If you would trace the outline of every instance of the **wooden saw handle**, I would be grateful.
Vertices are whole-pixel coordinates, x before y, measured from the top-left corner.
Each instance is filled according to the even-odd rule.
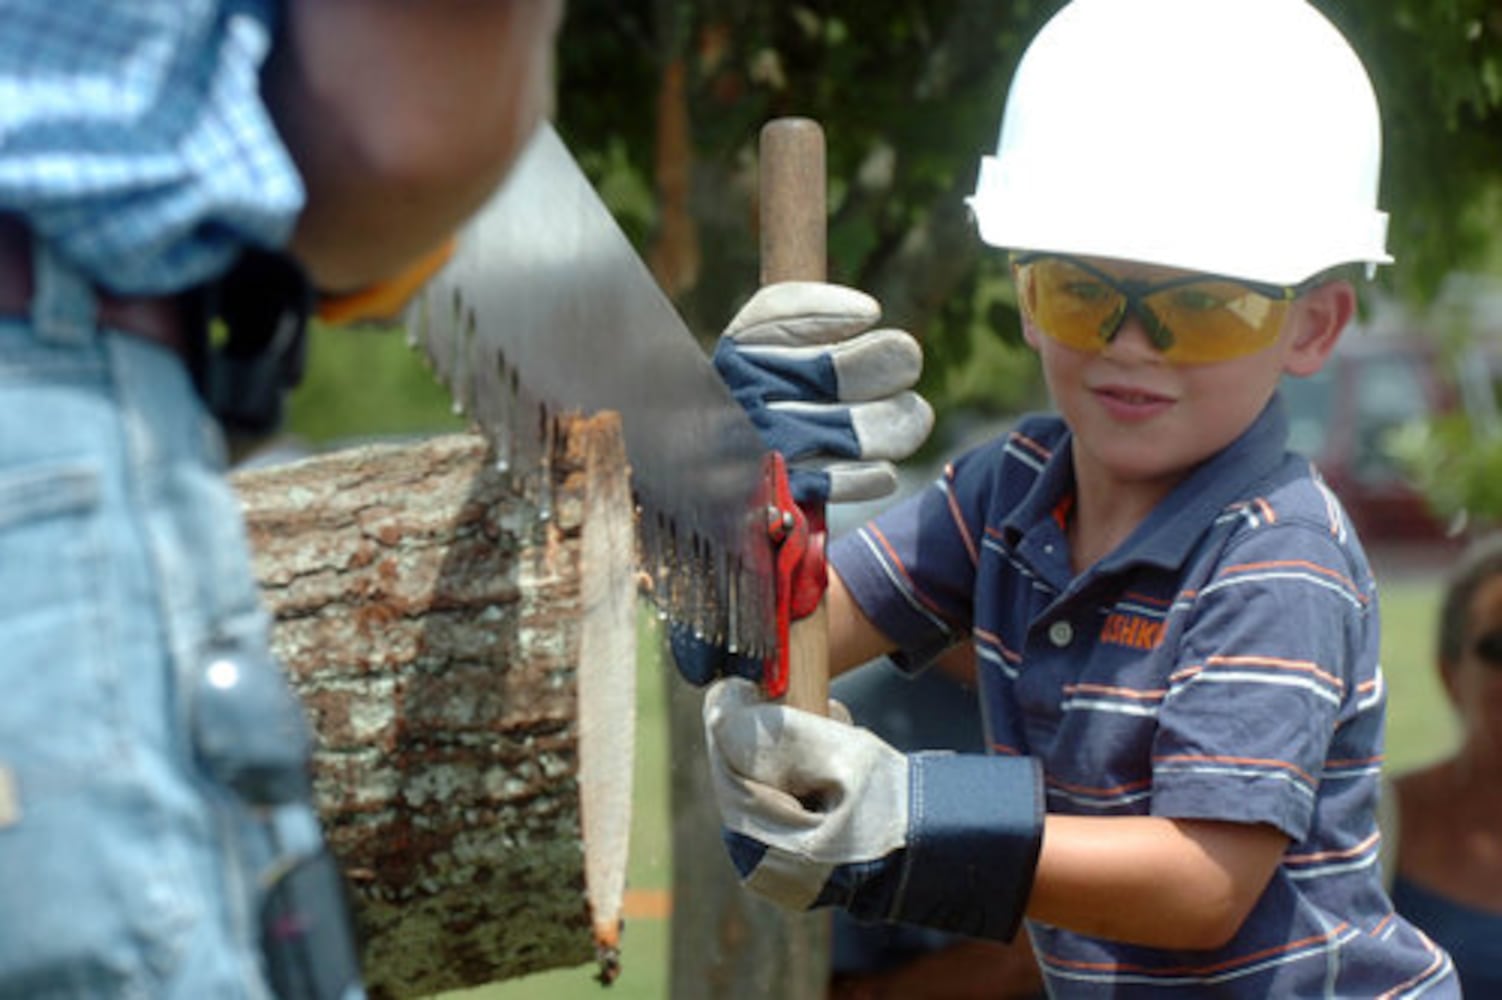
[[[824,133],[819,123],[806,117],[775,118],[764,125],[760,134],[759,168],[761,284],[765,285],[788,280],[826,281],[827,275],[826,155]],[[784,700],[789,706],[823,715],[828,715],[829,675],[827,602],[822,597],[815,612],[791,623],[789,642],[789,688]],[[815,524],[823,525],[822,504]]]

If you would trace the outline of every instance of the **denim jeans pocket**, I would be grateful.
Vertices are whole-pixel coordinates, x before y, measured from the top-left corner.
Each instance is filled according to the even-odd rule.
[[[117,681],[109,643],[103,579],[108,568],[103,547],[106,527],[101,524],[100,473],[86,463],[60,461],[0,469],[0,678],[5,694],[0,700],[0,752],[14,766],[59,782],[106,762],[114,749],[111,697]]]
[[[150,805],[120,721],[120,653],[111,638],[109,527],[100,471],[86,461],[59,460],[13,465],[0,472],[0,759],[12,783],[12,807],[0,843],[0,996],[77,997],[140,993],[173,957],[186,913],[173,888],[158,826],[160,815]]]

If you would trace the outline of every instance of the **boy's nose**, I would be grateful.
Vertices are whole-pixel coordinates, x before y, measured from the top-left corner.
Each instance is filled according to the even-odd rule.
[[[1120,324],[1106,342],[1102,355],[1116,360],[1137,362],[1162,360],[1162,353],[1155,345],[1142,319],[1135,308],[1128,308]]]

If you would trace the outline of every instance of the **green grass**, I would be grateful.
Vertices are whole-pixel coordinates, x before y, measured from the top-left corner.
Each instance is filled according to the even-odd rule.
[[[405,333],[397,328],[355,328],[331,327],[315,323],[310,327],[305,378],[288,400],[288,431],[315,446],[346,439],[461,431],[466,424],[453,413],[449,392],[435,378],[421,353],[408,346]]]
[[[1384,674],[1388,687],[1388,717],[1387,744],[1389,773],[1400,773],[1444,755],[1453,748],[1459,729],[1437,676],[1432,653],[1441,584],[1433,578],[1405,578],[1379,584],[1383,621],[1382,649]]]

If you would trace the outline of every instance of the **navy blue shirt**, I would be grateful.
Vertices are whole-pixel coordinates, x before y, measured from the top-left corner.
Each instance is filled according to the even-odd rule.
[[[1049,812],[1083,815],[1143,815],[1273,825],[1292,842],[1266,890],[1232,941],[1214,951],[1172,951],[1114,943],[1030,922],[1028,928],[1051,991],[1067,996],[1157,994],[1168,988],[1242,997],[1456,995],[1449,957],[1396,914],[1381,885],[1375,805],[1382,757],[1385,695],[1379,664],[1377,602],[1370,568],[1338,502],[1305,458],[1286,452],[1287,421],[1277,398],[1239,439],[1192,471],[1117,550],[1077,575],[1072,572],[1064,515],[1074,491],[1070,432],[1057,416],[1025,417],[1012,432],[959,458],[931,488],[832,545],[831,561],[862,609],[915,667],[958,641],[974,643],[985,735],[992,752],[1036,756],[1045,768]]]

